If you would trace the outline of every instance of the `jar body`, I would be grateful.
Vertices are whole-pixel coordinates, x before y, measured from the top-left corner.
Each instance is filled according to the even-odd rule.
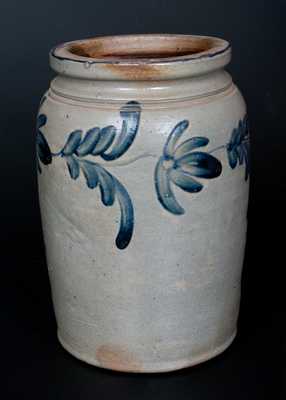
[[[77,357],[91,364],[116,370],[136,372],[157,372],[178,369],[204,361],[223,351],[235,337],[240,297],[240,283],[245,243],[248,194],[248,143],[244,101],[227,74],[221,71],[220,75],[209,75],[210,82],[226,82],[226,88],[208,95],[187,96],[170,101],[144,101],[144,82],[131,87],[137,96],[118,99],[121,84],[109,83],[110,94],[114,85],[114,101],[98,100],[95,94],[100,85],[107,87],[104,83],[57,78],[48,92],[39,112],[39,129],[50,149],[52,162],[40,163],[39,193],[45,244],[59,339],[65,348]],[[114,126],[114,140],[104,151],[96,150],[96,130]],[[192,77],[187,83],[186,93],[196,86],[205,84]],[[94,100],[76,98],[82,92],[94,94]],[[171,81],[167,84],[174,93],[179,83]],[[67,96],[60,95],[64,88],[70,92]]]

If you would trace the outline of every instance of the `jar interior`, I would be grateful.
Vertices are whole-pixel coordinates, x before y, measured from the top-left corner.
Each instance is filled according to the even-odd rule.
[[[124,36],[110,36],[94,38],[81,41],[71,44],[69,48],[69,52],[78,56],[99,59],[112,59],[116,58],[128,60],[129,59],[144,59],[171,58],[191,55],[208,51],[212,49],[215,44],[213,39],[209,38],[181,35],[129,35]]]

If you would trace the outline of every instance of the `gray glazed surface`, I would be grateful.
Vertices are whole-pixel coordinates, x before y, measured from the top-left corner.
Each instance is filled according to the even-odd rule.
[[[161,372],[187,367],[211,358],[223,351],[235,337],[240,298],[240,283],[244,252],[248,195],[249,141],[245,104],[239,91],[223,68],[230,61],[230,47],[225,41],[209,37],[208,48],[188,55],[155,59],[134,58],[90,58],[70,53],[70,44],[60,46],[51,52],[51,65],[59,74],[53,81],[39,109],[37,141],[39,161],[39,194],[48,265],[60,342],[73,355],[91,364],[109,369],[134,372]],[[166,39],[177,48],[183,39],[182,49],[188,49],[201,37],[155,35],[157,48],[164,48]],[[148,45],[151,35],[122,37],[133,44],[135,54]],[[110,36],[107,48],[113,50],[112,40],[121,40]],[[106,148],[100,146],[105,139],[108,143],[108,134],[111,141]],[[148,69],[152,63],[153,74]]]

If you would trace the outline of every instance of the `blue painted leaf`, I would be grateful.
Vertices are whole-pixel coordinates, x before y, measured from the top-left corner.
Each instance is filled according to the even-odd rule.
[[[237,128],[234,128],[232,132],[230,141],[228,145],[229,149],[232,150],[233,150],[234,147],[237,143],[238,133],[239,133]]]
[[[111,174],[98,164],[96,164],[96,168],[98,177],[99,186],[101,194],[101,198],[102,202],[105,206],[109,206],[113,205],[115,198],[114,178],[113,178]]]
[[[237,163],[237,155],[235,151],[231,150],[227,147],[227,154],[230,167],[233,169],[236,167]]]
[[[80,173],[80,169],[78,161],[72,156],[66,156],[66,160],[69,172],[72,179],[74,179],[74,180],[78,178]]]
[[[92,155],[100,155],[111,146],[116,134],[116,128],[113,126],[107,126],[100,130],[100,137],[92,152]]]
[[[47,116],[44,114],[39,114],[37,117],[36,124],[36,128],[38,129],[45,125],[47,121]]]
[[[114,177],[113,178],[115,186],[116,196],[120,207],[121,213],[121,218],[119,231],[116,238],[116,246],[120,249],[125,249],[128,245],[132,237],[134,226],[134,211],[131,199],[127,191],[123,185]]]
[[[88,130],[86,133],[84,138],[79,145],[76,150],[76,154],[81,157],[85,156],[91,153],[95,147],[99,140],[100,136],[100,128],[96,127],[93,128]]]
[[[163,153],[166,158],[168,158],[173,157],[175,149],[176,144],[179,139],[183,133],[188,127],[190,122],[186,120],[182,120],[174,127],[169,136],[164,147]]]
[[[123,119],[121,131],[112,149],[109,153],[105,153],[101,155],[103,159],[109,161],[117,159],[123,155],[129,148],[133,142],[136,136],[138,130],[141,110],[139,103],[133,101],[129,102],[121,109],[120,114]]]
[[[250,161],[249,157],[250,153],[249,148],[249,143],[245,142],[242,147],[244,155],[245,165],[245,180],[247,181],[249,176],[250,168]]]
[[[178,146],[174,153],[175,159],[177,159],[190,152],[196,148],[200,147],[205,146],[209,143],[209,139],[205,137],[191,137],[193,138],[188,139]]]
[[[183,190],[192,193],[196,193],[202,190],[203,186],[202,184],[194,179],[191,174],[179,168],[175,169],[171,169],[169,172],[170,179],[174,182],[173,183],[180,187]]]
[[[79,145],[81,141],[81,138],[82,130],[76,130],[71,133],[70,134],[66,143],[62,151],[62,154],[66,156],[72,155],[75,152]]]
[[[243,127],[243,138],[247,138],[249,134],[249,124],[248,117],[246,114],[243,119],[243,123],[242,121]]]
[[[242,165],[243,164],[244,156],[243,152],[242,145],[238,146],[237,146],[235,150],[239,163],[239,165]]]
[[[44,136],[40,130],[38,130],[36,137],[36,142],[37,154],[42,163],[46,165],[50,164],[52,161],[52,156],[50,148],[47,141]]]
[[[158,162],[156,166],[154,179],[155,181],[155,185],[157,196],[159,201],[166,210],[174,214],[179,215],[184,214],[185,210],[180,206],[175,197],[171,188],[169,179],[168,172],[163,165],[164,159],[165,158],[161,157]]]
[[[210,154],[202,152],[192,152],[187,154],[176,161],[176,165],[184,170],[197,177],[200,177],[210,179],[218,177],[221,174],[222,168],[221,162],[216,158]]]
[[[239,121],[238,126],[238,127],[239,128],[235,129],[236,133],[235,136],[234,145],[235,147],[240,146],[243,136],[244,131],[243,133],[242,121]]]
[[[98,176],[96,168],[96,164],[90,161],[86,160],[78,160],[79,163],[85,177],[87,184],[87,185],[90,189],[94,189],[97,185],[98,181]]]

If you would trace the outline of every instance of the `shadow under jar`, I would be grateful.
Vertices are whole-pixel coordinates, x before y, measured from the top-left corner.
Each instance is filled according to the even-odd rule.
[[[109,36],[71,42],[57,46],[50,52],[50,64],[57,75],[41,102],[37,120],[37,156],[39,175],[39,194],[49,273],[60,341],[66,350],[85,362],[108,369],[132,372],[160,372],[184,368],[210,359],[228,347],[235,337],[240,298],[240,284],[245,242],[249,176],[249,136],[245,102],[230,76],[224,69],[231,57],[230,44],[224,40],[212,37],[165,35],[146,35]]]

